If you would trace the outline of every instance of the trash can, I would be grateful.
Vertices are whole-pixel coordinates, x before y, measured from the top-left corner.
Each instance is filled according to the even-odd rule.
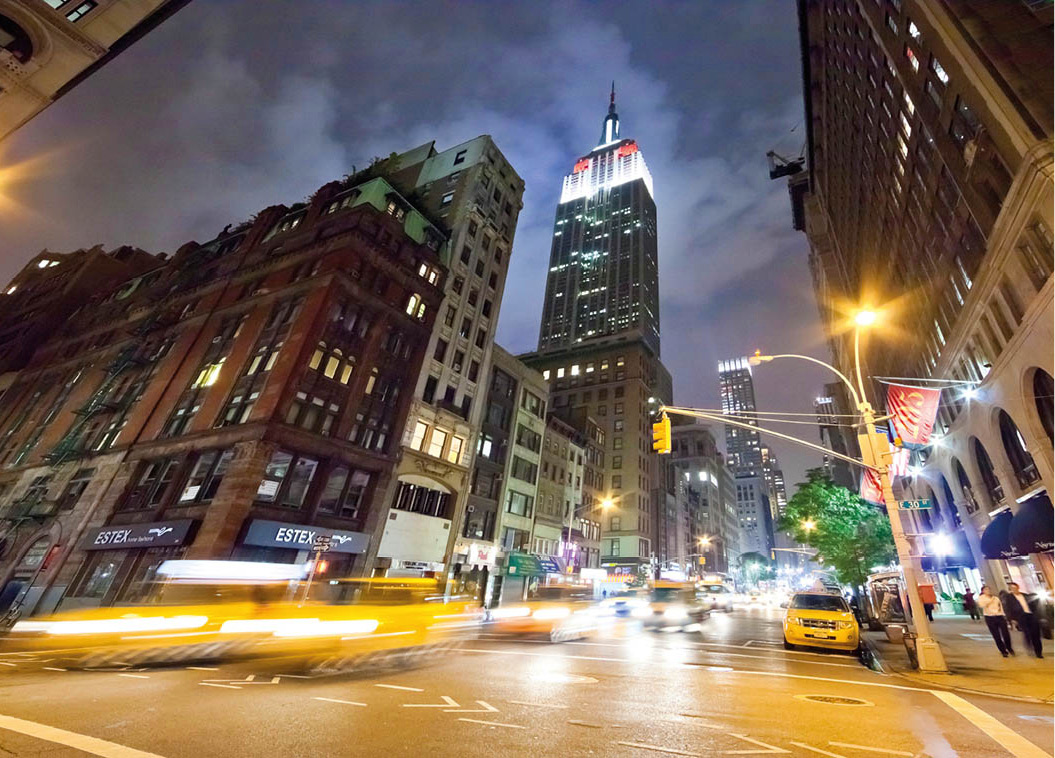
[[[918,670],[919,666],[917,650],[917,639],[915,633],[905,631],[903,637],[904,644],[909,658],[911,667]]]

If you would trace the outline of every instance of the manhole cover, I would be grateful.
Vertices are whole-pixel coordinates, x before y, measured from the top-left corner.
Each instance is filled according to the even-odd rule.
[[[872,706],[875,704],[865,700],[853,698],[825,695],[814,695],[794,695],[796,699],[827,704],[847,706]]]

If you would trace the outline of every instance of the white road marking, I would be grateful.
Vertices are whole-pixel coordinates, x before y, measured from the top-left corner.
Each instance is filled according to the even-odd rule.
[[[26,720],[0,715],[0,728],[42,740],[62,745],[105,758],[162,758],[156,754],[139,750],[105,740]]]
[[[838,663],[823,661],[799,661],[804,665],[823,665],[831,667],[840,667],[858,669],[862,668],[858,664]],[[769,661],[781,661],[782,659],[764,655],[754,655],[742,653],[736,653],[726,652],[721,654],[725,656],[748,658]],[[625,648],[626,644],[612,643],[578,642],[568,642],[569,645],[580,645]],[[675,649],[690,649],[696,647],[697,643],[688,643],[685,648],[672,648]],[[740,646],[730,646],[740,648]],[[706,651],[700,650],[701,653]]]
[[[885,749],[840,742],[830,741],[827,743],[832,746],[850,748],[864,751],[888,755],[901,756],[908,758],[913,758],[916,754],[911,752],[899,751]]]
[[[129,678],[144,679],[149,679],[149,676],[136,674],[121,673],[117,676]]]
[[[465,713],[475,713],[498,712],[500,710],[482,700],[475,701],[484,708],[478,709],[445,709],[444,712]]]
[[[239,686],[224,684],[209,682],[199,682],[198,684],[202,686],[206,686],[222,688],[235,689],[241,689],[241,687]]]
[[[502,727],[520,729],[527,728],[524,726],[520,725],[482,720],[470,718],[460,717],[459,721]]]
[[[683,751],[675,749],[641,743],[619,741],[614,744],[637,748],[639,749],[650,750],[674,755],[689,756],[699,758],[700,754]]]
[[[395,685],[387,684],[374,684],[378,687],[399,690],[417,692],[424,692],[424,690],[420,688],[411,687]]]
[[[440,697],[446,702],[437,704],[402,704],[402,707],[429,708],[460,708],[460,705],[449,696],[443,695]]]
[[[54,671],[63,672],[67,671],[67,669],[58,667],[43,667],[43,670]]]
[[[980,730],[1017,758],[1051,758],[1047,753],[992,716],[963,698],[951,692],[932,690],[932,694],[955,710]]]
[[[367,704],[358,702],[344,700],[325,697],[313,697],[313,699],[320,701],[342,704],[364,707],[367,707]]]
[[[0,665],[11,667],[13,667],[17,666],[17,664],[8,662],[0,661]]]
[[[799,742],[791,741],[790,744],[816,753],[822,755],[827,756],[830,758],[847,758],[844,756]]]
[[[563,705],[539,703],[535,703],[524,701],[506,701],[512,704],[522,705],[526,706],[547,708],[560,709],[567,709],[568,705]]]
[[[217,671],[220,669],[217,667],[213,667],[191,666],[186,667],[187,670],[210,671]]]
[[[742,734],[728,733],[730,736],[764,748],[764,750],[754,749],[731,750],[723,751],[723,754],[734,755],[745,755],[758,754],[762,755],[769,754],[787,754],[791,752],[779,747],[770,745]]]

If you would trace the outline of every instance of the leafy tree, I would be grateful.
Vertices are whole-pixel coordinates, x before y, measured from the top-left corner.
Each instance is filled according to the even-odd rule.
[[[762,554],[757,552],[748,552],[741,555],[739,559],[740,568],[744,579],[750,583],[773,578],[772,562]]]
[[[865,502],[855,493],[834,483],[822,469],[812,469],[807,472],[807,481],[797,485],[797,491],[788,503],[779,525],[780,529],[791,533],[795,540],[814,548],[826,566],[834,570],[841,581],[854,587],[864,584],[872,567],[892,562],[896,555],[889,522],[885,514],[878,508]]]

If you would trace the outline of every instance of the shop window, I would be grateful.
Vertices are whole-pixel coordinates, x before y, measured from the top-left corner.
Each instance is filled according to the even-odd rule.
[[[103,598],[111,587],[123,560],[129,555],[128,551],[103,551],[95,554],[90,558],[77,591],[71,594],[76,597],[99,599]]]
[[[202,452],[195,461],[192,469],[178,500],[178,504],[188,504],[211,501],[216,493],[233,457],[233,449],[213,450]]]

